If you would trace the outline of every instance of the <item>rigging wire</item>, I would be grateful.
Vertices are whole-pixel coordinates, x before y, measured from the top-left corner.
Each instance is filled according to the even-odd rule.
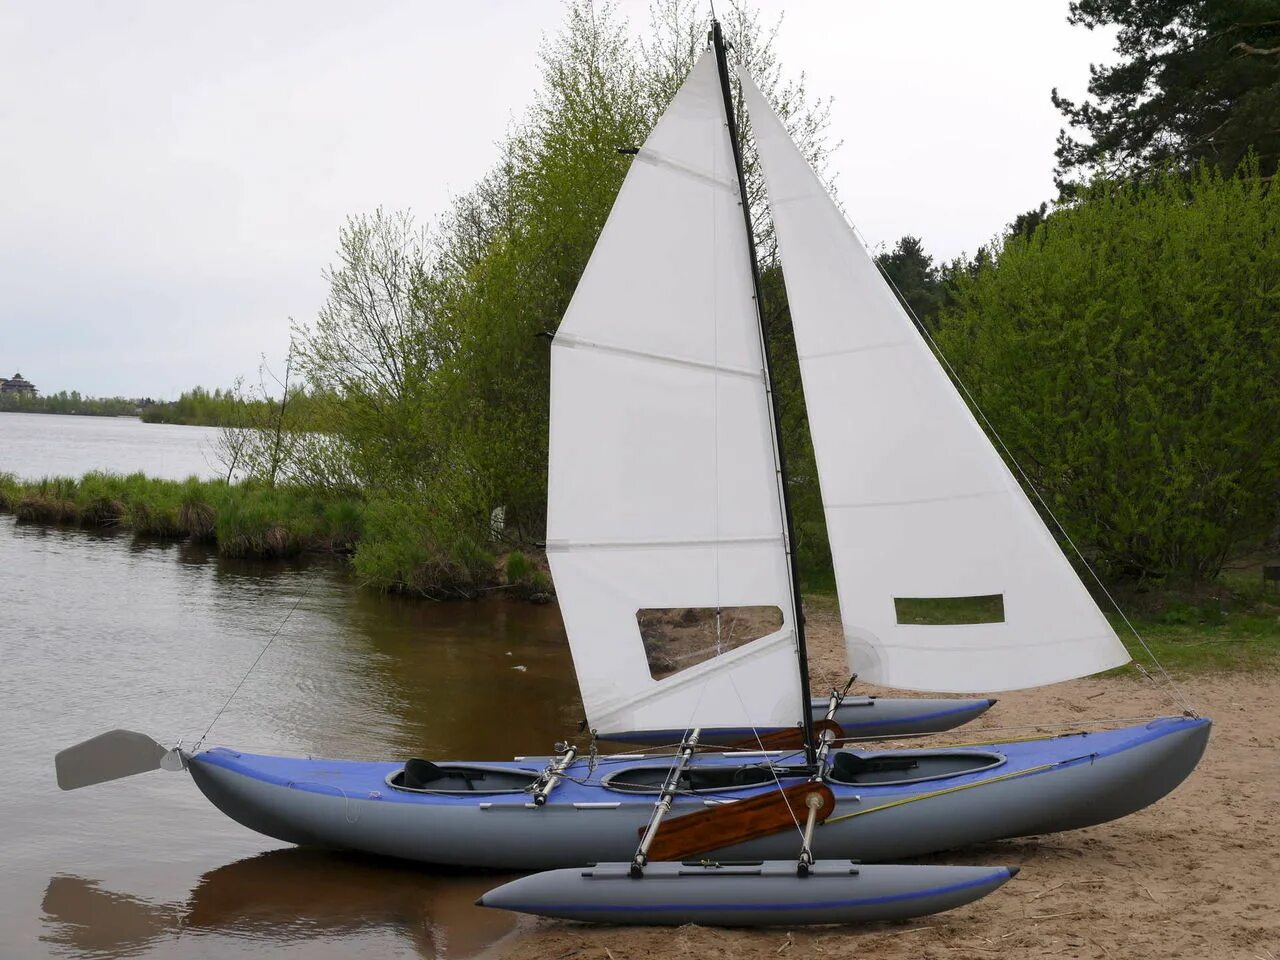
[[[710,683],[710,678],[700,686],[698,694],[691,711],[678,748],[672,752],[671,761],[667,769],[667,778],[668,780],[680,764],[681,752],[686,745],[690,735],[695,728],[694,724],[706,690]],[[697,750],[696,746],[690,756],[691,761]]]
[[[803,843],[804,831],[786,795],[777,772],[777,765],[770,761],[761,761],[769,772],[798,833]],[[766,752],[761,738],[756,727],[750,718],[750,713],[731,674],[729,674],[729,681],[742,710],[747,719],[754,738],[760,750]],[[802,705],[802,709],[810,709],[807,703]],[[751,766],[759,766],[759,763]]]
[[[1108,589],[1021,465],[927,328],[904,297],[896,284],[878,260],[870,254],[870,244],[841,208],[841,213],[846,223],[858,238],[880,274],[893,291],[899,303],[910,317],[937,359],[943,364],[952,380],[962,391],[971,409],[978,415],[989,434],[995,439],[1007,460],[1016,470],[1024,486],[1030,490],[1109,603],[1155,665],[1164,679],[1173,700],[1188,716],[1199,716],[1181,690]]]
[[[720,425],[719,411],[721,379],[719,345],[720,319],[719,285],[713,273],[710,277],[713,360],[712,392],[713,522],[713,555],[715,603],[715,656],[723,654],[722,641],[721,517]],[[711,223],[712,264],[718,263],[717,256],[720,240],[718,217],[712,216]],[[713,151],[713,174],[718,180],[722,173],[718,168],[719,152]]]
[[[192,749],[192,753],[197,752],[215,725],[274,642],[279,636],[297,609],[310,593],[315,581],[311,580],[299,596],[277,628],[273,633],[217,712],[202,735],[196,742]]]

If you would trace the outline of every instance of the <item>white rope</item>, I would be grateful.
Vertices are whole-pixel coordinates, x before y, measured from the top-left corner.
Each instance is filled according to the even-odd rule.
[[[871,256],[869,244],[858,229],[841,210],[847,224],[859,239],[881,275],[893,291],[899,303],[910,317],[938,360],[943,364],[953,381],[963,393],[970,407],[980,418],[990,435],[995,439],[1007,460],[1016,470],[1023,483],[1032,493],[1108,601],[1160,672],[1169,688],[1172,700],[1190,716],[1199,716],[1178,686],[1137,629],[1127,616],[1023,468],[955,369],[887,272],[875,256]]]

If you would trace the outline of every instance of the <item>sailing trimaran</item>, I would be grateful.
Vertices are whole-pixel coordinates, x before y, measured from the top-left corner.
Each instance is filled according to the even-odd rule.
[[[144,735],[115,730],[58,755],[59,783],[68,789],[162,765],[186,767],[211,802],[246,826],[282,840],[461,866],[551,869],[487,893],[481,903],[553,916],[635,923],[827,923],[914,916],[967,903],[1006,882],[1010,868],[851,865],[849,859],[879,861],[995,839],[1075,828],[1120,817],[1159,799],[1191,773],[1205,748],[1211,723],[1190,714],[1112,730],[966,747],[860,752],[841,747],[830,728],[814,731],[798,590],[790,555],[790,519],[758,299],[758,278],[723,41],[714,22],[711,43],[635,158],[552,347],[548,551],[590,727],[606,735],[680,731],[676,753],[579,756],[577,749],[504,763],[356,762],[252,755],[224,748],[167,751]],[[812,430],[850,664],[865,679],[898,687],[953,692],[1038,686],[1103,670],[1128,661],[1123,647],[750,76],[738,70],[775,222]],[[644,610],[753,608],[780,611],[781,627],[748,642],[720,644],[702,661],[668,674],[649,661],[637,618]],[[998,597],[996,622],[937,625],[900,622],[897,611],[904,598]],[[800,748],[698,752],[702,731],[787,729],[801,730]]]

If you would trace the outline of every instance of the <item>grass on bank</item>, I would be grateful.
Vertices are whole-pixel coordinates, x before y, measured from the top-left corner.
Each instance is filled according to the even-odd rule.
[[[1189,673],[1217,670],[1250,670],[1280,667],[1280,590],[1264,587],[1258,567],[1223,572],[1213,583],[1192,588],[1168,588],[1126,593],[1116,598],[1157,659],[1170,671]],[[1135,660],[1150,668],[1150,659],[1122,619],[1112,611],[1109,618]]]
[[[0,474],[0,511],[14,514],[19,521],[103,529],[121,528],[143,536],[168,539],[189,539],[215,545],[220,554],[235,557],[291,557],[306,551],[347,552],[355,548],[363,529],[363,504],[358,498],[321,494],[302,489],[189,478],[183,481],[153,479],[139,473],[125,475],[94,472],[79,478],[46,478],[36,481],[20,481],[11,474]]]
[[[498,554],[493,544],[440,541],[421,505],[285,486],[270,487],[252,482],[230,483],[193,477],[180,481],[154,479],[138,473],[128,475],[94,472],[77,479],[53,477],[23,482],[11,474],[0,473],[0,513],[12,513],[20,522],[97,529],[117,529],[145,537],[195,541],[211,545],[223,556],[238,558],[288,558],[305,552],[350,553],[353,572],[363,585],[383,591],[402,592],[434,599],[473,598],[501,588],[511,597],[545,602],[554,592],[543,556],[517,552]]]

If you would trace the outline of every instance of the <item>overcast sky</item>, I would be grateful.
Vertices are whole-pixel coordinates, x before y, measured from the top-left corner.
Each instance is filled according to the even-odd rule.
[[[477,0],[468,4],[401,0],[184,3],[161,0],[86,2],[0,3],[0,376],[19,370],[43,390],[171,398],[192,385],[220,386],[255,370],[259,354],[283,356],[290,317],[312,318],[326,293],[320,270],[331,260],[338,228],[349,213],[408,207],[428,223],[490,167],[503,131],[522,111],[537,83],[538,45],[563,19],[561,0]],[[904,233],[916,233],[939,260],[977,248],[1017,214],[1052,196],[1053,146],[1060,118],[1048,100],[1051,87],[1083,93],[1090,62],[1111,61],[1112,37],[1067,26],[1065,0],[760,0],[769,19],[786,10],[778,46],[786,69],[807,72],[812,93],[832,97],[832,139],[844,141],[832,160],[843,204],[870,244],[891,244]],[[647,23],[647,0],[621,0],[636,31]]]

